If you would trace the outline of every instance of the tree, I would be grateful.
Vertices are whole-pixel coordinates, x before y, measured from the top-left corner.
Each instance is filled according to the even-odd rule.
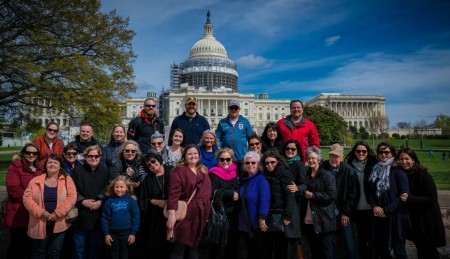
[[[63,111],[72,116],[77,112],[84,114],[93,105],[112,111],[123,100],[129,97],[129,92],[133,92],[136,88],[133,82],[133,72],[132,64],[136,58],[131,46],[131,41],[135,33],[128,29],[128,20],[118,16],[115,11],[108,13],[100,13],[100,2],[96,0],[70,0],[66,1],[52,0],[45,1],[37,0],[21,0],[11,1],[5,0],[0,3],[0,107],[7,109],[18,109],[22,107],[38,106]],[[38,102],[37,99],[46,99],[50,102]]]
[[[347,124],[343,118],[333,111],[327,108],[321,106],[315,105],[317,106],[305,107],[304,110],[304,116],[314,122],[316,126],[319,133],[320,139],[321,144],[330,144],[338,142],[344,142],[347,134]]]
[[[369,124],[369,129],[371,134],[377,134],[377,133],[381,134],[386,132],[388,123],[388,118],[380,113],[377,113],[368,118]]]
[[[397,125],[398,128],[403,129],[411,128],[411,123],[407,122],[398,122]]]
[[[349,126],[349,130],[352,135],[354,138],[358,139],[359,136],[358,135],[359,131],[358,133],[358,130],[356,126]]]
[[[434,123],[436,128],[438,128],[442,129],[442,131],[443,135],[450,136],[450,116],[448,116],[444,114],[440,114],[438,115],[437,115],[435,120]]]
[[[369,138],[369,134],[365,128],[364,127],[360,127],[359,130],[359,134],[362,140],[363,139],[367,139]]]

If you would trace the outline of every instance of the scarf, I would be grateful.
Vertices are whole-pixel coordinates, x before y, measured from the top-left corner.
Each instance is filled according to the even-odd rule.
[[[360,173],[364,173],[366,162],[367,161],[359,161],[356,159],[355,158],[352,162],[352,164],[356,170],[356,171]]]
[[[213,167],[210,170],[209,168],[209,173],[211,173],[217,175],[220,179],[225,180],[231,180],[237,177],[236,171],[237,167],[233,162],[229,167],[225,169],[225,168],[217,166]]]
[[[289,166],[292,165],[293,162],[301,160],[299,159],[301,158],[297,155],[298,156],[295,156],[291,158],[288,159],[287,162]]]
[[[393,156],[392,158],[385,162],[386,163],[380,162],[378,162],[374,167],[370,176],[369,177],[369,182],[374,183],[376,183],[376,193],[377,197],[380,197],[382,193],[390,189],[390,185],[389,181],[390,171],[391,166],[395,159]]]
[[[203,164],[209,169],[216,165],[217,164],[217,160],[215,158],[215,154],[218,150],[219,149],[215,146],[213,146],[213,151],[211,152],[207,152],[204,147],[205,146],[200,146],[199,150],[200,152],[200,157],[202,161],[202,165]]]
[[[158,118],[157,114],[155,113],[152,117],[148,117],[148,116],[143,109],[142,111],[141,109],[140,115],[143,120],[148,124],[153,124]]]

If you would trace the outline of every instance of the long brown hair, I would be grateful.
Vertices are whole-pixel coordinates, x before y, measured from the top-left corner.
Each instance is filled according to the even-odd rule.
[[[66,176],[67,174],[67,172],[65,171],[62,157],[54,153],[51,154],[46,158],[44,163],[43,166],[42,170],[42,174],[46,174],[47,176],[47,171],[46,167],[48,162],[50,159],[53,160],[58,161],[60,164],[60,168],[58,174],[58,178],[61,176]]]
[[[186,160],[187,151],[192,148],[194,148],[196,149],[198,153],[199,159],[195,167],[196,167],[197,171],[199,171],[205,174],[207,174],[208,171],[206,167],[202,164],[201,165],[200,153],[198,147],[194,144],[188,144],[183,151],[182,156],[182,157],[178,163],[177,166],[178,167],[188,166],[188,162]]]

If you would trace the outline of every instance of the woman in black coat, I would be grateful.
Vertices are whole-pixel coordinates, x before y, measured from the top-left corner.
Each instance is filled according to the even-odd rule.
[[[277,151],[269,150],[263,156],[261,161],[264,168],[264,173],[269,183],[271,196],[269,214],[266,224],[262,229],[264,233],[263,237],[264,250],[263,257],[266,259],[271,259],[273,250],[277,259],[292,258],[298,258],[297,249],[298,240],[300,237],[300,220],[298,216],[298,211],[294,197],[294,193],[289,190],[287,186],[293,183],[293,179],[290,173],[287,169],[285,159]],[[270,224],[270,217],[277,214],[281,219],[277,222],[284,225],[284,232],[278,231],[271,231]],[[290,248],[293,243],[294,249]]]
[[[402,167],[408,177],[410,192],[408,196],[402,199],[407,202],[409,210],[412,227],[408,233],[407,238],[413,241],[417,249],[419,259],[425,258],[430,259],[440,258],[436,247],[446,246],[445,231],[438,201],[437,189],[432,177],[428,172],[427,168],[421,165],[416,153],[411,148],[404,148],[398,153],[397,158],[399,163]]]
[[[371,227],[373,219],[373,213],[371,205],[367,199],[369,193],[368,180],[374,166],[378,162],[375,154],[367,142],[363,141],[357,141],[351,150],[345,158],[346,163],[353,167],[357,174],[360,190],[360,197],[355,210],[353,219],[356,226],[358,241],[358,250],[361,258],[370,258],[371,253],[372,254],[370,245]]]
[[[223,204],[230,225],[227,242],[225,248],[225,258],[236,259],[238,258],[239,235],[238,232],[238,218],[239,214],[238,205],[239,178],[237,176],[237,167],[232,160],[234,153],[232,149],[228,148],[221,148],[216,154],[217,165],[208,170],[212,188],[213,205],[217,209],[219,209],[220,204]],[[220,246],[216,244],[211,244],[210,255],[211,259],[219,257]]]
[[[269,122],[266,126],[261,136],[262,144],[262,151],[260,152],[264,153],[267,151],[271,150],[275,150],[282,154],[283,144],[283,139],[280,128],[279,127],[276,122]]]
[[[310,147],[305,152],[308,170],[307,173],[307,190],[303,193],[307,201],[302,204],[302,218],[303,228],[305,231],[309,246],[309,251],[311,251],[313,259],[334,259],[335,251],[333,241],[334,232],[337,228],[335,212],[335,202],[337,199],[337,191],[334,177],[331,173],[321,168],[320,164],[322,161],[321,150],[315,147]]]

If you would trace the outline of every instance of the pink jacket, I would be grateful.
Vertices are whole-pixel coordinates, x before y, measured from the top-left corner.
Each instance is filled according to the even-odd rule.
[[[34,239],[45,239],[46,235],[46,221],[40,217],[45,210],[44,205],[44,182],[47,175],[43,174],[32,179],[28,187],[25,191],[23,198],[23,202],[25,207],[29,212],[28,236]],[[58,180],[57,189],[57,203],[55,211],[57,218],[54,229],[54,233],[58,233],[66,231],[70,225],[70,224],[65,221],[65,216],[70,209],[74,206],[77,196],[76,188],[72,179],[69,177],[60,176]],[[67,178],[67,190],[65,181]]]

